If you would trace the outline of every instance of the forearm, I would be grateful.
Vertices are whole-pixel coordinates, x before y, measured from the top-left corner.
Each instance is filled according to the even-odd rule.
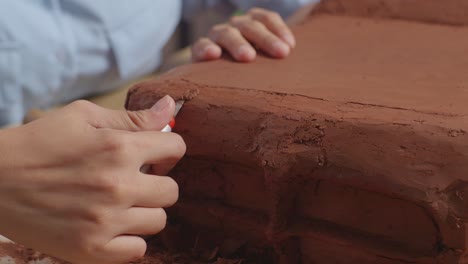
[[[20,167],[16,164],[21,160],[22,155],[18,153],[22,151],[25,138],[23,138],[23,133],[19,127],[14,127],[16,128],[0,129],[0,185],[4,185],[7,181],[13,177],[14,173],[14,167]]]
[[[22,143],[24,139],[22,136],[22,132],[17,128],[11,128],[9,129],[1,129],[0,132],[0,213],[3,217],[0,217],[0,234],[5,235],[9,238],[14,228],[11,223],[14,223],[13,216],[10,212],[15,211],[16,201],[12,199],[15,191],[15,186],[21,186],[16,181],[21,170],[21,163],[23,155],[19,154],[23,150]]]

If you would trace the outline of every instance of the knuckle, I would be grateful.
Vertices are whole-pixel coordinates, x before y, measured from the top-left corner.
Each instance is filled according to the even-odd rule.
[[[136,129],[143,129],[147,127],[151,122],[150,118],[146,112],[146,111],[141,110],[139,111],[127,111],[128,120],[130,121],[130,126],[135,128]]]
[[[273,11],[267,11],[267,13],[266,17],[271,20],[274,21],[282,20],[282,19],[281,15],[277,12]]]
[[[101,142],[102,147],[103,151],[110,154],[109,158],[111,162],[119,164],[126,161],[131,157],[131,153],[133,149],[133,145],[129,136],[124,133],[114,133],[110,130],[103,131]]]
[[[262,23],[254,20],[252,20],[249,25],[252,29],[253,28],[260,30],[266,30],[266,26]]]
[[[252,29],[253,24],[251,20],[242,20],[235,24],[235,27],[241,31],[242,32],[244,32],[248,30]]]
[[[91,236],[87,236],[82,235],[75,237],[75,242],[77,246],[77,250],[85,255],[91,256],[95,255],[99,251],[102,246],[97,240],[97,239]]]
[[[127,191],[123,184],[117,184],[108,192],[108,196],[110,201],[115,204],[120,204],[124,203]]]
[[[229,23],[228,24],[236,26],[236,25],[244,23],[247,21],[251,20],[250,16],[246,15],[241,15],[243,16],[233,16],[229,19]]]
[[[282,19],[281,15],[277,12],[260,8],[254,8],[256,9],[252,9],[251,15],[264,23],[268,23],[270,24],[275,23],[280,20],[282,20]]]
[[[232,26],[230,25],[225,24],[221,24],[214,27],[212,33],[215,35],[225,35],[234,34],[238,32],[238,30]]]
[[[225,34],[234,35],[240,35],[240,33],[239,29],[231,26],[225,29]]]
[[[96,206],[87,213],[89,217],[88,222],[89,227],[88,228],[88,239],[91,239],[91,244],[98,242],[93,240],[103,234],[111,232],[112,227],[114,222],[113,217],[110,213],[110,211],[105,204],[101,206]],[[93,248],[96,248],[97,244],[96,246]]]
[[[215,35],[222,31],[223,30],[227,27],[229,26],[225,24],[218,24],[214,26],[213,26],[210,31],[210,35]]]
[[[261,20],[266,24],[271,24],[269,25],[277,24],[277,22],[281,20],[281,16],[278,13],[274,12],[268,11],[268,13],[262,15]]]
[[[101,139],[100,140],[102,146],[105,151],[109,151],[112,152],[121,150],[124,146],[123,147],[124,143],[120,135],[117,134],[110,130],[103,130],[101,135],[102,135]]]
[[[112,183],[109,183],[105,188],[107,199],[108,199],[110,203],[116,204],[120,204],[124,201],[126,190],[125,186],[118,181],[112,181]]]
[[[225,28],[220,32],[223,35],[228,35],[235,34],[236,29],[234,27],[230,26]]]
[[[89,206],[87,209],[86,214],[86,218],[94,225],[100,226],[104,224],[105,221],[103,215],[103,211],[101,207],[95,206]]]
[[[96,178],[95,183],[95,188],[103,195],[103,200],[107,203],[115,204],[119,204],[123,202],[127,191],[125,184],[123,184],[119,177],[111,175],[103,175]],[[101,211],[97,211],[94,216],[97,216],[97,220],[102,220],[103,214]]]
[[[87,109],[94,105],[90,102],[86,100],[79,100],[72,102],[70,105],[70,107],[78,109]]]
[[[114,192],[117,187],[116,180],[114,179],[108,175],[104,174],[100,174],[99,176],[95,177],[94,182],[95,187],[102,191],[102,190],[106,192]]]
[[[70,109],[75,112],[77,112],[83,114],[92,114],[96,106],[92,103],[86,100],[78,100],[73,102],[68,105],[68,109]]]

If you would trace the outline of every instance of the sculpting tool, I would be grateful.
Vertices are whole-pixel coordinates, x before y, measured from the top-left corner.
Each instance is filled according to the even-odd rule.
[[[162,132],[171,132],[173,128],[174,128],[176,123],[175,122],[175,118],[178,114],[182,107],[185,101],[183,100],[177,100],[175,104],[175,112],[173,117],[169,123],[169,124],[164,127],[161,131]]]
[[[172,130],[175,126],[176,122],[175,119],[185,102],[184,100],[177,100],[175,104],[175,111],[173,116],[171,120],[161,131],[162,132],[172,132]],[[150,171],[151,165],[147,164],[146,164],[142,166],[140,170],[143,173],[149,173]]]

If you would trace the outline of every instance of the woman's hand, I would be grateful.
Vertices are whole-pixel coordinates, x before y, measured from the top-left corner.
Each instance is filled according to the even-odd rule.
[[[142,257],[146,250],[146,243],[140,236],[159,232],[164,228],[166,221],[165,208],[175,203],[178,198],[178,187],[172,178],[164,176],[185,153],[185,145],[181,137],[175,134],[158,132],[169,122],[174,112],[174,101],[167,96],[154,105],[152,109],[136,112],[129,112],[104,109],[86,101],[79,101],[27,125],[12,129],[0,131],[0,233],[21,244],[74,263],[125,263]],[[152,164],[155,175],[141,174],[140,169],[143,164]]]
[[[296,44],[295,39],[291,31],[279,14],[274,12],[259,8],[253,8],[245,15],[232,17],[229,23],[216,25],[212,29],[208,38],[200,38],[192,47],[192,57],[194,61],[205,61],[218,59],[221,57],[223,48],[237,61],[242,62],[249,62],[254,60],[256,56],[256,48],[275,58],[283,58],[289,55],[290,51]]]

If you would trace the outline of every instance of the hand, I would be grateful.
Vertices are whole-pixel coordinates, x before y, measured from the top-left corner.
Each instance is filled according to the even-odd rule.
[[[169,122],[174,112],[175,104],[171,97],[166,96],[148,110],[133,112],[108,110],[85,101],[79,101],[29,124],[21,127],[0,131],[0,233],[16,242],[73,263],[127,263],[143,256],[146,250],[146,243],[139,235],[153,234],[162,230],[166,222],[165,208],[175,203],[178,198],[178,185],[169,177],[144,174],[139,171],[143,164],[152,164],[154,174],[165,175],[185,153],[185,145],[181,137],[175,134],[158,132]]]
[[[290,51],[296,44],[293,34],[279,14],[260,8],[253,8],[245,15],[232,17],[229,23],[225,24],[220,24],[213,27],[208,38],[200,38],[192,47],[192,57],[194,61],[205,61],[219,59],[222,53],[223,48],[237,61],[242,62],[249,62],[254,60],[256,56],[256,51],[254,47],[258,47],[262,51],[275,58],[283,58],[289,55]]]

